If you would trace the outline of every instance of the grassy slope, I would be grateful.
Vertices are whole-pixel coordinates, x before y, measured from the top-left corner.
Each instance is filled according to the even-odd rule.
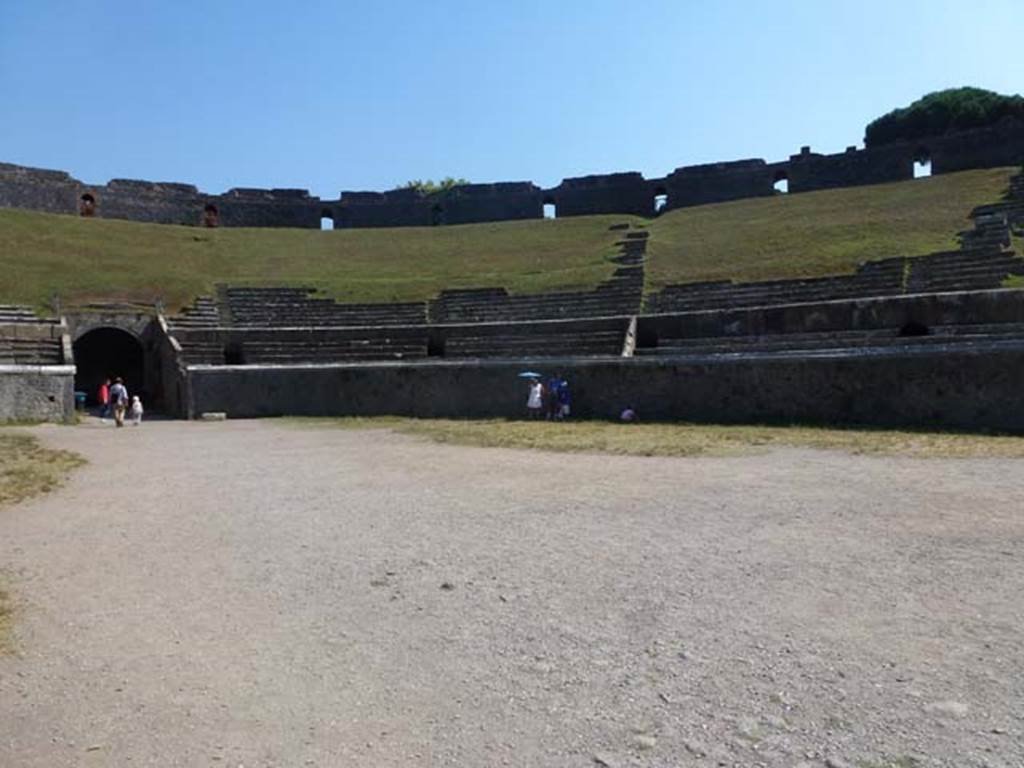
[[[67,302],[97,299],[148,301],[161,297],[173,309],[210,290],[215,283],[315,286],[337,298],[354,302],[428,299],[444,288],[502,285],[517,293],[591,287],[610,276],[619,233],[608,231],[611,224],[632,220],[627,216],[599,216],[430,228],[321,231],[273,229],[203,229],[0,210],[0,301],[45,306],[56,292]],[[648,223],[651,234],[648,284],[653,290],[667,283],[726,278],[751,280],[847,273],[863,260],[899,255],[916,255],[956,246],[955,234],[970,225],[965,215],[977,204],[999,201],[1015,168],[963,172],[901,183],[746,200],[673,211]]]
[[[0,209],[0,249],[5,269],[0,272],[0,301],[44,306],[56,292],[65,302],[96,299],[151,301],[160,296],[173,309],[212,289],[214,283],[285,285],[313,285],[340,299],[356,301],[415,300],[429,298],[444,288],[502,285],[520,292],[591,287],[612,275],[620,232],[609,231],[610,225],[631,220],[624,215],[427,228],[321,231],[277,229],[208,229],[95,219]]]
[[[743,281],[845,273],[853,271],[860,261],[903,255],[912,256],[958,247],[956,233],[971,226],[966,214],[977,205],[999,201],[1008,188],[1008,178],[1019,169],[990,169],[944,175],[898,183],[760,198],[672,211],[652,222],[647,286],[653,290],[670,283],[731,278]]]

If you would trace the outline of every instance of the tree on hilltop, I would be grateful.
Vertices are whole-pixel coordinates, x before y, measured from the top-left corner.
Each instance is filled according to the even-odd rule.
[[[868,124],[865,135],[865,145],[869,147],[900,141],[910,141],[993,124],[1008,116],[1014,116],[1024,119],[1024,99],[1019,95],[1006,96],[992,91],[970,87],[964,87],[933,92],[905,107],[894,110]]]
[[[446,177],[437,182],[430,180],[412,180],[406,183],[403,188],[416,190],[420,195],[425,197],[448,191],[455,187],[471,183],[467,180],[462,178]]]

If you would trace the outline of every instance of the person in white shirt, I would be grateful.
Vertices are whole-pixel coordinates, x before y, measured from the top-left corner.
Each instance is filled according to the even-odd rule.
[[[528,419],[540,419],[543,407],[543,397],[544,391],[543,386],[538,379],[532,379],[530,386],[527,404]]]
[[[133,426],[139,426],[141,423],[143,412],[143,408],[139,396],[133,396],[130,411]]]

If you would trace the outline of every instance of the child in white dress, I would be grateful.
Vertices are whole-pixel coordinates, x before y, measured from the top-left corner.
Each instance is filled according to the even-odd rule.
[[[134,426],[139,426],[141,423],[143,412],[143,408],[139,396],[133,396],[130,411],[130,417]]]

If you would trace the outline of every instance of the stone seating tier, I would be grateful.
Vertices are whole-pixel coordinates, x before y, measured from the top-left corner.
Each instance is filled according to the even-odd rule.
[[[568,332],[561,334],[519,334],[476,336],[469,335],[451,336],[446,340],[444,354],[445,358],[477,358],[575,356],[604,356],[621,354],[624,338],[624,333],[613,331],[597,331],[588,333]]]
[[[60,339],[36,339],[4,336],[0,336],[0,365],[60,365],[64,363],[62,345]]]
[[[932,327],[927,335],[900,335],[899,329],[894,328],[871,330],[770,334],[755,336],[724,336],[689,338],[660,338],[654,348],[637,348],[637,356],[673,356],[746,353],[755,352],[807,352],[837,349],[948,345],[985,341],[1024,341],[1024,323],[1002,323],[997,324],[970,324]]]
[[[35,324],[44,323],[51,323],[56,322],[51,320],[44,320],[38,317],[34,311],[29,307],[18,305],[0,305],[0,324],[5,323],[31,323]]]

